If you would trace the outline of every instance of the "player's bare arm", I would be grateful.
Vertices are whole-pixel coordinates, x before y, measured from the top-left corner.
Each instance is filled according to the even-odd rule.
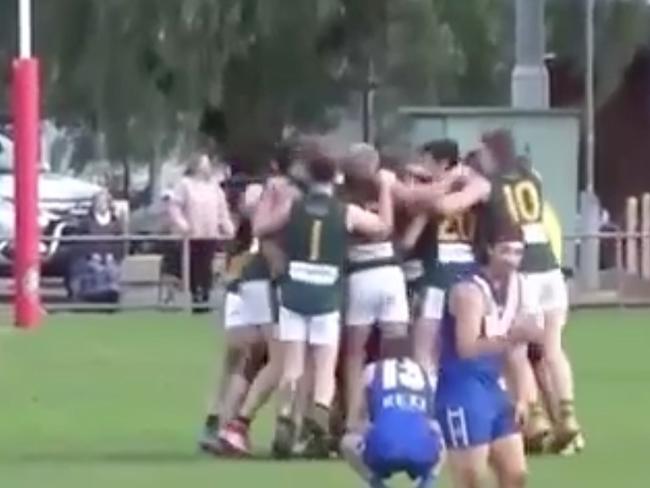
[[[252,223],[252,230],[254,235],[261,238],[269,236],[277,232],[285,226],[289,219],[293,202],[293,198],[284,198],[279,202],[275,202],[270,199],[261,201],[253,216]]]
[[[518,411],[525,412],[528,398],[527,391],[527,379],[525,373],[528,366],[527,347],[520,344],[510,349],[506,357],[505,372],[505,376],[508,387],[508,391],[512,394],[512,399],[516,406]]]
[[[378,214],[363,209],[357,205],[349,204],[347,208],[347,223],[348,231],[355,231],[374,239],[385,239],[389,237],[393,229],[393,211],[392,186],[395,180],[395,174],[382,169],[378,174],[379,184]]]
[[[299,194],[285,179],[277,177],[270,180],[261,196],[251,221],[253,234],[257,237],[268,237],[280,230],[287,222],[289,218],[292,204]]]
[[[394,192],[397,196],[398,201],[407,205],[420,211],[432,212],[432,200],[442,198],[445,194],[449,193],[452,187],[450,180],[445,179],[408,186],[403,183],[398,183]]]
[[[456,338],[458,354],[463,358],[468,359],[487,354],[500,354],[506,352],[511,344],[507,337],[503,336],[487,338],[481,333],[486,307],[485,300],[481,291],[476,285],[469,283],[462,283],[453,287],[450,296],[450,312],[456,319]]]
[[[464,167],[462,171],[455,172],[447,182],[451,187],[460,186],[459,190],[450,192],[430,199],[430,210],[438,214],[445,216],[452,216],[463,212],[477,204],[487,200],[490,194],[491,188],[491,184],[486,178],[469,168]]]
[[[413,249],[423,232],[429,221],[429,215],[425,214],[419,214],[412,218],[405,230],[399,241],[401,248],[408,251]]]
[[[264,188],[261,184],[257,183],[253,183],[246,186],[244,193],[243,200],[241,206],[241,213],[246,216],[250,217],[254,215],[255,210],[260,202],[264,192]]]

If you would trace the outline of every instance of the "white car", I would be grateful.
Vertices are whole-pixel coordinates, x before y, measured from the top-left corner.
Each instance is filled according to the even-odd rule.
[[[99,186],[73,177],[52,173],[46,163],[42,162],[38,183],[39,187],[39,224],[42,235],[53,237],[55,240],[43,240],[40,246],[42,267],[45,274],[64,275],[67,267],[66,246],[56,239],[62,235],[73,233],[80,217],[87,213],[93,196],[100,190]],[[6,274],[11,271],[12,255],[13,257],[12,241],[14,234],[15,216],[14,205],[13,142],[0,132],[0,274]]]

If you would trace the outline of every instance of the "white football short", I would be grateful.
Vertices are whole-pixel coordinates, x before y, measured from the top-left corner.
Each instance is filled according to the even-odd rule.
[[[522,273],[522,304],[525,311],[529,313],[538,314],[551,311],[566,310],[568,307],[568,297],[567,286],[562,273],[560,269],[552,269],[554,270],[536,273]]]
[[[409,310],[406,283],[402,269],[397,264],[367,269],[352,272],[348,278],[348,288],[346,326],[368,326],[376,324],[389,323],[407,324],[409,320]]]
[[[338,346],[340,335],[340,314],[338,310],[333,312],[317,315],[305,315],[295,312],[284,307],[280,307],[277,335],[278,340],[285,342],[304,342],[311,345],[326,346]]]

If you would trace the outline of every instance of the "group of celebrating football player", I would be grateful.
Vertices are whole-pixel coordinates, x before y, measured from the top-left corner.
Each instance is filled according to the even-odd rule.
[[[428,142],[399,164],[391,164],[373,146],[358,142],[337,158],[319,141],[305,140],[278,148],[265,182],[248,184],[232,198],[232,213],[238,230],[226,260],[229,280],[225,303],[226,350],[200,444],[205,451],[228,455],[250,454],[249,428],[259,410],[275,392],[277,415],[271,454],[280,459],[293,456],[324,457],[340,452],[371,487],[382,487],[394,473],[405,472],[422,488],[434,482],[444,454],[455,487],[477,487],[488,468],[493,469],[502,488],[526,486],[526,451],[565,453],[582,449],[584,442],[575,412],[572,368],[561,341],[568,308],[566,284],[543,222],[545,207],[540,178],[527,159],[517,154],[511,134],[503,129],[484,134],[476,149],[461,159],[456,141],[445,139]]]

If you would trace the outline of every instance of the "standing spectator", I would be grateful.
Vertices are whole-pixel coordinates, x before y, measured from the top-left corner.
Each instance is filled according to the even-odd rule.
[[[124,249],[124,243],[119,241],[99,239],[91,242],[85,241],[80,243],[76,246],[75,259],[71,262],[70,277],[70,293],[73,299],[97,303],[116,303],[119,298],[120,263],[123,259]],[[107,190],[102,190],[94,196],[92,204],[88,214],[81,222],[79,231],[80,235],[105,236],[113,236],[123,233],[123,225],[115,214],[112,203],[112,199]]]
[[[231,239],[234,234],[234,226],[228,208],[225,195],[216,176],[208,155],[199,152],[190,159],[184,176],[174,190],[171,204],[169,208],[171,220],[175,231],[192,239],[190,243],[190,289],[194,303],[206,304],[209,300],[212,283],[212,262],[218,240]]]

